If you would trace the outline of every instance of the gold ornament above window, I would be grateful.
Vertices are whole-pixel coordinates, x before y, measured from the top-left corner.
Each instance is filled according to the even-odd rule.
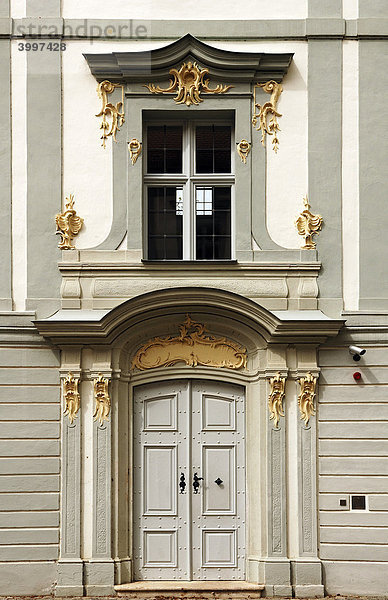
[[[210,79],[203,79],[209,73],[208,69],[200,69],[197,63],[188,62],[183,63],[179,70],[172,68],[169,72],[173,77],[168,88],[163,89],[154,84],[145,85],[151,93],[158,94],[162,94],[178,92],[174,100],[177,104],[183,103],[189,106],[193,103],[197,105],[204,100],[200,97],[200,93],[213,94],[223,94],[233,87],[232,85],[226,86],[219,84],[213,89],[209,88]]]
[[[142,143],[134,137],[128,144],[128,151],[129,151],[132,164],[133,165],[136,163],[137,159],[140,155],[142,150]]]
[[[262,135],[261,140],[263,147],[265,143],[266,134],[273,136],[272,142],[274,152],[277,153],[279,146],[279,140],[277,136],[278,132],[280,129],[277,118],[282,116],[277,110],[277,104],[280,96],[283,90],[282,85],[273,80],[270,80],[263,84],[256,84],[254,88],[254,113],[252,119],[252,124],[258,131],[260,130]],[[262,88],[266,93],[271,94],[270,100],[261,105],[257,102],[256,95],[257,88]]]
[[[185,321],[179,327],[180,332],[178,336],[157,337],[150,340],[138,350],[132,361],[132,368],[143,370],[164,366],[170,366],[182,361],[189,366],[195,367],[199,365],[235,369],[246,368],[247,352],[245,348],[234,342],[224,337],[216,337],[207,333],[204,325],[193,320],[187,315]]]
[[[107,80],[105,80],[98,84],[97,89],[98,96],[102,101],[102,107],[100,112],[95,116],[99,117],[103,117],[100,128],[102,131],[102,146],[106,148],[106,140],[110,135],[116,143],[116,135],[117,131],[120,131],[119,126],[122,126],[125,121],[124,118],[124,86],[120,84],[114,84]],[[120,101],[115,104],[108,102],[108,94],[112,94],[116,88],[121,88],[122,98]],[[110,117],[111,122],[107,121]]]

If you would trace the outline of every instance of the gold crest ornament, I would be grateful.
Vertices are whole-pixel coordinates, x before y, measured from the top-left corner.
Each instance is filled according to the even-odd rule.
[[[59,213],[55,216],[56,228],[57,226],[56,233],[61,235],[61,239],[58,245],[58,249],[64,250],[75,249],[75,247],[72,243],[74,238],[82,228],[84,220],[76,214],[74,207],[74,195],[70,194],[65,205],[65,210],[63,213]]]
[[[80,395],[78,391],[79,378],[74,377],[70,371],[67,376],[62,379],[62,386],[64,402],[64,410],[63,414],[68,417],[71,425],[77,416],[80,406]]]
[[[277,118],[282,116],[277,110],[277,104],[280,96],[283,90],[282,85],[273,80],[271,80],[263,84],[256,84],[254,87],[254,113],[252,119],[252,123],[256,130],[260,130],[262,135],[261,142],[264,147],[266,134],[273,136],[272,144],[274,152],[277,153],[279,146],[279,140],[277,136],[278,132],[280,129]],[[262,88],[266,93],[271,94],[270,100],[261,106],[256,99],[256,92],[258,88]]]
[[[237,151],[243,163],[245,164],[248,156],[251,149],[251,143],[244,139],[237,144]]]
[[[97,89],[98,96],[102,101],[102,107],[100,112],[95,116],[99,117],[103,117],[100,128],[102,131],[102,146],[106,149],[106,139],[111,136],[116,143],[116,133],[121,130],[119,128],[125,122],[124,115],[124,86],[119,84],[114,84],[107,80],[104,80],[98,84]],[[115,104],[108,102],[108,94],[111,94],[117,88],[121,88],[122,92],[122,100]],[[111,121],[109,124],[109,118]]]
[[[305,245],[300,248],[305,249],[315,249],[316,245],[312,238],[313,235],[319,234],[319,231],[321,231],[323,223],[323,219],[321,215],[315,215],[310,212],[310,205],[306,196],[303,200],[305,206],[305,210],[303,211],[295,222],[299,235],[305,238]]]
[[[99,374],[98,378],[94,379],[94,389],[95,407],[95,411],[93,415],[95,421],[99,421],[100,426],[102,426],[105,420],[109,420],[109,416],[111,407],[111,401],[109,396],[108,389],[109,382],[108,378],[104,378],[102,374]]]
[[[187,314],[186,319],[179,327],[180,332],[178,336],[157,337],[150,340],[137,351],[132,362],[132,368],[143,370],[164,366],[170,366],[180,362],[193,367],[200,365],[216,367],[224,367],[232,369],[239,369],[246,366],[247,358],[246,349],[238,344],[223,337],[216,337],[207,333],[204,325],[196,322]]]
[[[212,94],[223,94],[233,87],[230,85],[226,86],[219,84],[213,89],[209,88],[210,79],[203,79],[209,73],[208,69],[200,69],[197,63],[190,62],[183,63],[179,70],[173,68],[168,72],[174,79],[170,79],[169,86],[164,89],[154,84],[146,84],[145,86],[152,94],[164,94],[176,91],[177,94],[174,100],[177,104],[185,103],[189,107],[192,103],[197,105],[204,100],[200,96],[201,93]]]
[[[299,379],[300,389],[300,393],[298,397],[298,403],[300,411],[301,417],[300,417],[304,422],[307,428],[310,418],[310,417],[315,415],[314,399],[316,395],[316,389],[317,377],[314,377],[309,371],[306,376]]]
[[[283,402],[285,394],[285,384],[286,378],[281,376],[279,371],[274,378],[273,376],[270,380],[270,389],[269,402],[270,420],[274,420],[274,426],[277,430],[280,416],[284,416]]]
[[[135,164],[142,151],[142,143],[135,138],[133,138],[128,144],[128,149],[129,151],[132,164],[133,165]]]

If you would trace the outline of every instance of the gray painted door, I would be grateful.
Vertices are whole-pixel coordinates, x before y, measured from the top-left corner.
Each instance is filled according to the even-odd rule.
[[[177,380],[160,383],[149,384],[135,388],[134,405],[134,579],[139,580],[230,580],[245,579],[245,499],[244,392],[240,386],[218,382]]]

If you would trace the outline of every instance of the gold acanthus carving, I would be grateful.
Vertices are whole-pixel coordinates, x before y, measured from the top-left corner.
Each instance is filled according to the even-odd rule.
[[[134,137],[128,144],[128,149],[129,151],[132,164],[133,165],[135,164],[142,151],[142,143]]]
[[[163,94],[176,92],[177,94],[174,100],[177,104],[185,103],[189,107],[192,103],[197,105],[204,100],[200,97],[200,93],[213,94],[223,94],[233,87],[231,84],[226,86],[219,84],[213,89],[209,88],[210,80],[204,78],[209,72],[207,68],[202,69],[194,62],[189,61],[182,64],[179,70],[172,68],[169,72],[172,77],[167,88],[163,88],[151,83],[145,85],[152,94]]]
[[[66,200],[64,213],[59,213],[55,216],[56,226],[56,234],[61,234],[61,239],[58,248],[64,250],[75,249],[75,247],[72,243],[74,238],[82,228],[84,220],[76,214],[74,207],[74,195],[72,193]]]
[[[251,143],[244,139],[237,144],[237,151],[243,163],[245,164],[248,156],[251,149]]]
[[[100,426],[103,426],[104,421],[109,420],[109,416],[111,408],[111,402],[110,397],[108,391],[109,382],[108,378],[103,377],[100,373],[98,377],[94,379],[94,389],[95,407],[95,411],[93,415],[95,421],[99,421]]]
[[[78,391],[79,379],[69,372],[67,376],[62,379],[62,384],[64,403],[64,410],[63,414],[68,417],[71,425],[77,416],[80,406],[80,395]]]
[[[102,101],[102,107],[100,112],[95,116],[99,117],[102,116],[102,121],[100,129],[102,130],[102,146],[106,148],[106,139],[111,136],[116,143],[116,133],[121,130],[119,128],[125,122],[124,117],[124,86],[119,84],[114,84],[107,80],[104,80],[98,84],[97,89],[98,96]],[[111,94],[117,88],[121,88],[122,92],[122,100],[115,104],[108,102],[108,94]]]
[[[269,405],[270,419],[274,421],[274,427],[278,429],[278,425],[280,418],[280,416],[284,416],[283,402],[285,394],[285,386],[286,378],[281,376],[280,371],[274,377],[270,378],[270,386]]]
[[[263,84],[256,84],[254,87],[254,113],[252,119],[252,123],[256,130],[260,130],[262,135],[261,142],[264,147],[266,134],[273,136],[272,144],[274,152],[277,153],[279,146],[278,132],[280,129],[277,118],[282,116],[277,110],[277,104],[280,96],[283,90],[282,85],[273,80],[270,80]],[[262,105],[262,106],[257,102],[256,95],[258,88],[262,88],[266,93],[271,94],[270,100]]]
[[[313,241],[312,236],[318,234],[321,229],[322,229],[323,219],[321,215],[315,215],[310,212],[310,205],[306,196],[303,200],[305,206],[305,210],[303,211],[295,222],[299,234],[305,238],[305,245],[300,248],[305,249],[313,249],[316,247],[316,243]]]
[[[301,417],[307,427],[311,416],[314,416],[315,414],[314,400],[316,395],[316,389],[317,377],[314,377],[309,371],[306,376],[299,378],[300,390],[298,398],[298,403],[300,411]]]
[[[234,342],[224,337],[216,337],[207,333],[204,325],[193,320],[186,314],[186,319],[179,327],[179,335],[175,336],[157,337],[150,340],[137,351],[132,362],[132,368],[143,370],[164,366],[171,366],[181,361],[192,367],[200,365],[233,369],[245,368],[247,363],[247,352],[245,348]]]

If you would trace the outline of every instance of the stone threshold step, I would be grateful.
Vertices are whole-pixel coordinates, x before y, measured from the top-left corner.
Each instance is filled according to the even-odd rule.
[[[264,589],[264,585],[255,584],[241,581],[162,581],[139,581],[126,584],[115,585],[115,591],[119,597],[130,597],[154,599],[174,598],[213,599],[222,600],[226,599],[241,600],[255,600],[261,597],[261,593]]]

